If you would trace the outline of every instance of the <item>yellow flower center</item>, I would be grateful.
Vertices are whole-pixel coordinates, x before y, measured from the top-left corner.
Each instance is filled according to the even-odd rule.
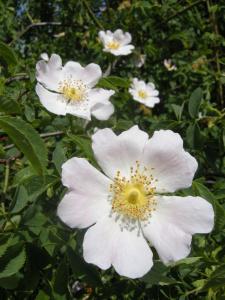
[[[67,101],[72,102],[79,102],[87,99],[87,86],[80,80],[76,80],[68,79],[59,83],[59,90],[64,96]]]
[[[107,43],[107,48],[114,50],[116,50],[120,47],[120,43],[115,40],[110,41],[112,42]]]
[[[145,168],[141,172],[139,163],[137,160],[135,169],[131,166],[130,176],[129,180],[121,176],[120,171],[117,172],[113,183],[110,187],[110,190],[112,194],[112,211],[129,218],[135,220],[146,221],[151,215],[152,211],[155,211],[156,201],[154,197],[155,191],[155,187],[152,185],[158,180],[154,180],[152,175],[150,174],[149,169]]]
[[[146,99],[148,95],[146,92],[147,91],[141,90],[138,91],[138,96],[143,99]]]

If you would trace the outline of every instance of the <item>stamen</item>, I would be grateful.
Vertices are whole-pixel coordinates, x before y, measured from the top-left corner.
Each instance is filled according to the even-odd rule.
[[[130,230],[135,227],[136,222],[144,221],[148,220],[152,213],[155,209],[156,205],[156,201],[154,196],[155,190],[154,182],[156,182],[151,173],[151,169],[146,167],[140,168],[140,162],[136,161],[136,167],[130,167],[130,174],[129,178],[122,177],[119,170],[117,171],[114,180],[113,184],[110,185],[110,191],[112,196],[111,200],[112,206],[112,213],[116,213],[117,221],[120,217],[122,223],[126,225],[125,227],[129,228]]]
[[[147,92],[143,90],[139,90],[138,92],[138,96],[143,99],[146,99],[148,95]]]
[[[106,44],[107,48],[114,50],[116,50],[120,47],[120,43],[115,40],[114,40],[110,41],[110,42]]]
[[[86,100],[87,100],[87,86],[80,80],[74,80],[71,78],[67,78],[66,80],[60,81],[59,86],[59,91],[63,94],[65,99],[69,102],[80,102]]]

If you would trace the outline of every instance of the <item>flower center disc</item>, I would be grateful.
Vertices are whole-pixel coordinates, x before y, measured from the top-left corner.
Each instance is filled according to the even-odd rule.
[[[141,172],[139,169],[139,164],[137,163],[136,169],[131,168],[130,178],[121,177],[119,170],[114,179],[114,183],[110,185],[110,190],[112,194],[112,211],[129,218],[135,220],[139,220],[143,221],[148,219],[154,209],[155,211],[156,201],[154,197],[155,191],[155,187],[153,186],[154,180],[151,174],[144,174],[148,171],[146,168]]]
[[[113,40],[107,44],[107,46],[108,48],[113,50],[117,50],[120,46],[119,42],[118,42],[114,40]]]
[[[138,96],[143,99],[146,99],[148,95],[147,94],[144,90],[139,90],[138,92]]]
[[[128,194],[127,197],[128,204],[129,203],[135,205],[137,205],[139,201],[140,195],[140,193],[138,189],[132,188],[131,189]]]
[[[62,82],[60,82],[59,89],[60,91],[64,96],[66,100],[74,102],[79,102],[85,100],[87,97],[87,88],[85,84],[80,80],[74,80],[68,79],[70,80],[65,80]]]

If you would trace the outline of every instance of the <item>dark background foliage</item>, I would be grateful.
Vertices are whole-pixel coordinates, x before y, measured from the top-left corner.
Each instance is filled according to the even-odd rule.
[[[0,187],[1,204],[0,211],[0,299],[7,299],[149,299],[153,300],[164,299],[225,299],[225,234],[224,230],[225,220],[224,196],[225,192],[224,169],[225,131],[224,122],[225,42],[225,4],[223,0],[180,0],[150,1],[108,0],[38,0],[0,0],[0,174],[1,178]],[[83,232],[66,228],[56,216],[56,208],[65,191],[60,181],[61,164],[73,156],[85,157],[95,164],[89,140],[95,127],[101,128],[110,127],[118,133],[136,124],[151,135],[155,129],[171,129],[182,134],[185,147],[200,163],[192,188],[178,192],[182,195],[200,195],[212,203],[216,214],[215,227],[211,235],[194,235],[191,256],[173,265],[164,266],[154,253],[155,263],[153,269],[140,280],[131,280],[118,276],[112,269],[105,271],[84,263],[81,250]],[[109,77],[102,80],[98,85],[116,90],[112,100],[115,106],[115,114],[106,122],[100,122],[94,119],[84,127],[84,122],[76,117],[62,117],[51,114],[42,107],[35,92],[35,65],[42,52],[59,54],[65,62],[71,59],[86,64],[93,62],[98,63],[105,71],[113,58],[102,51],[97,32],[102,29],[115,30],[120,28],[132,34],[135,51],[132,55],[118,59]],[[132,77],[153,81],[160,92],[161,103],[151,110],[143,107],[131,99],[128,88]],[[163,60],[169,58],[176,64],[178,70],[169,72],[163,65]],[[146,54],[146,63],[141,68],[137,68],[135,62],[141,54]]]

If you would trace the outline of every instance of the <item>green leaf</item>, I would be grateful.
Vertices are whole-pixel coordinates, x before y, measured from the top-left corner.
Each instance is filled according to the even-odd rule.
[[[28,204],[29,198],[27,191],[23,185],[21,185],[18,190],[17,197],[16,195],[16,200],[14,206],[12,210],[12,213],[17,213],[19,212]]]
[[[70,139],[74,141],[80,148],[85,156],[91,160],[92,161],[94,161],[93,150],[92,152],[91,142],[90,138],[89,138],[85,136],[71,135],[69,135]]]
[[[56,146],[55,151],[54,149],[52,159],[59,174],[61,175],[62,170],[61,169],[62,164],[66,161],[67,157],[66,159],[65,151],[62,145],[62,143],[57,143]]]
[[[189,113],[192,118],[196,118],[198,116],[199,108],[201,103],[202,97],[203,95],[202,90],[199,86],[199,88],[195,89],[191,95],[189,99],[188,108]]]
[[[101,79],[98,84],[98,87],[104,88],[117,90],[117,88],[127,88],[131,85],[130,84],[129,80],[125,79],[115,76],[108,76],[110,77],[101,78]]]
[[[17,58],[15,53],[12,48],[11,48],[6,44],[2,42],[0,42],[0,60],[2,60],[8,65],[16,65],[17,63]]]
[[[185,264],[187,265],[195,263],[203,258],[201,257],[187,257],[189,258],[185,258],[178,261],[171,265],[173,266],[182,265],[180,264]]]
[[[190,148],[192,148],[201,149],[203,147],[205,138],[202,134],[199,127],[197,123],[193,123],[195,124],[190,124],[186,131],[187,141],[188,144]]]
[[[217,202],[214,203],[215,220],[214,230],[220,232],[222,230],[224,230],[225,226],[225,208]]]
[[[20,107],[18,103],[15,100],[6,98],[7,97],[1,97],[0,100],[0,111],[4,112],[8,114],[22,113],[21,112]]]
[[[194,181],[192,185],[192,188],[196,196],[200,196],[204,198],[205,200],[206,198],[209,202],[213,202],[214,200],[214,196],[209,190],[207,187],[197,181]]]
[[[153,285],[161,283],[169,284],[175,282],[170,278],[166,277],[166,273],[168,272],[169,268],[167,267],[159,261],[156,261],[153,266],[151,270],[140,280],[144,281],[147,285],[147,287],[151,287]]]
[[[215,269],[217,270],[215,270],[211,273],[210,278],[206,281],[204,287],[203,285],[203,290],[209,290],[207,289],[212,288],[216,289],[225,286],[225,264],[222,264]]]
[[[53,285],[55,293],[60,294],[58,295],[63,295],[67,292],[68,288],[67,289],[68,279],[68,267],[67,260],[64,258],[59,265],[56,271],[56,274],[55,278],[54,285]]]
[[[5,116],[0,118],[0,126],[9,136],[21,152],[23,152],[34,168],[38,174],[42,174],[46,172],[47,158],[47,151],[44,143],[34,128],[27,123],[20,119],[13,117]]]
[[[184,102],[182,105],[178,105],[174,104],[171,105],[173,109],[175,115],[178,121],[182,120],[181,119],[182,114],[184,106]]]
[[[0,279],[2,278],[6,278],[11,276],[17,273],[23,266],[25,264],[26,256],[25,248],[23,247],[19,253],[13,258],[10,257],[10,261],[8,263],[5,267],[4,269],[0,274]]]
[[[97,271],[94,266],[91,265],[86,263],[76,252],[69,247],[67,252],[71,267],[73,271],[74,275],[79,276],[85,276],[85,281],[93,285],[101,285],[101,280],[99,275]]]
[[[22,276],[21,275],[19,272],[18,274],[16,274],[12,276],[0,279],[0,287],[2,287],[2,288],[11,290],[16,289]]]
[[[4,255],[8,248],[13,246],[17,244],[19,240],[18,239],[18,238],[13,236],[12,234],[10,237],[7,237],[3,236],[0,241],[0,258]]]
[[[25,179],[23,183],[25,188],[26,188],[28,196],[28,201],[31,202],[35,201],[39,196],[45,192],[48,188],[52,186],[59,181],[59,177],[58,179],[57,177],[48,175],[49,176],[43,176],[33,175],[26,179]]]
[[[48,300],[51,298],[42,290],[41,289],[35,299],[36,300]]]

